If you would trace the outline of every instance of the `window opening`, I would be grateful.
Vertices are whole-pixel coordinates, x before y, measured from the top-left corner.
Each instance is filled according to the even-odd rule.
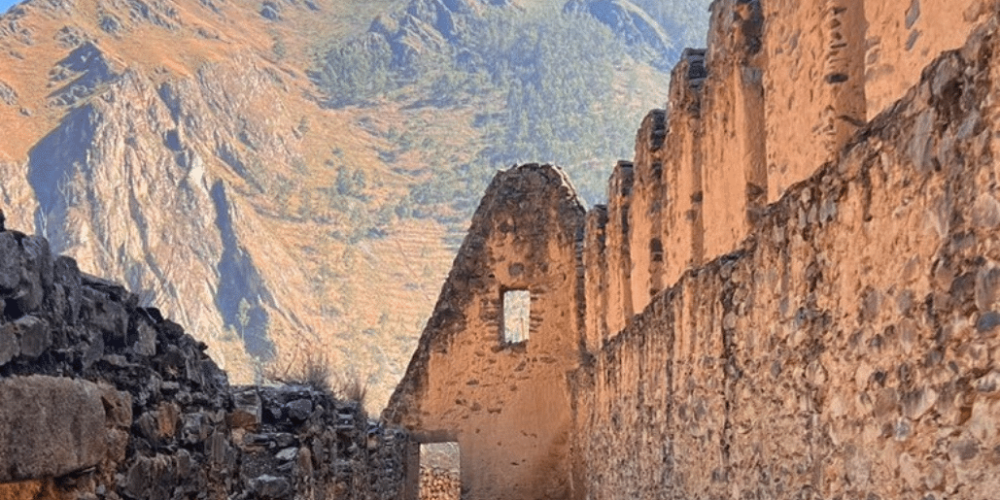
[[[442,442],[420,444],[420,469],[419,500],[459,500],[461,495],[460,454],[458,442]]]
[[[527,290],[509,290],[504,292],[502,300],[503,318],[502,324],[503,338],[504,342],[510,344],[525,342],[529,339],[530,327],[530,292]]]
[[[653,238],[650,242],[650,254],[652,262],[663,262],[664,251],[662,243],[659,238]]]

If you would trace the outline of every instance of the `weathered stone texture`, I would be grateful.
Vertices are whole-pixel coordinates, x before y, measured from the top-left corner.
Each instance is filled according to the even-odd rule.
[[[630,215],[633,197],[634,173],[634,163],[626,161],[618,161],[609,180],[608,197],[608,222],[605,230],[607,267],[607,323],[609,332],[613,335],[622,330],[636,312],[633,307],[631,277],[632,267],[630,241]]]
[[[767,144],[768,202],[776,201],[794,183],[810,176],[818,166],[835,158],[852,133],[865,119],[865,107],[863,78],[865,30],[864,15],[864,0],[823,0],[815,2],[802,2],[795,0],[762,1],[766,23],[764,46],[767,67],[764,75],[766,140]]]
[[[30,376],[0,379],[0,436],[4,436],[0,443],[0,483],[51,476],[58,476],[95,466],[105,457],[106,443],[104,438],[105,414],[98,385],[89,382],[56,377]]]
[[[873,118],[902,96],[906,90],[919,82],[921,71],[943,51],[961,47],[973,28],[981,23],[995,9],[988,0],[966,0],[948,2],[937,0],[826,0],[815,2],[775,0],[762,2],[766,24],[764,44],[767,61],[765,73],[768,188],[768,201],[775,201],[793,184],[808,177],[819,164],[837,159],[841,149],[864,122]]]
[[[585,349],[589,352],[597,352],[609,337],[609,331],[607,323],[608,299],[606,292],[607,288],[606,227],[608,219],[607,208],[603,205],[594,206],[588,213],[586,221],[583,263],[585,274],[585,331],[584,335]]]
[[[961,51],[944,54],[892,112],[879,115],[856,139],[840,162],[831,164],[791,190],[763,213],[755,230],[737,250],[688,273],[673,287],[658,296],[642,315],[575,374],[577,421],[587,472],[579,488],[592,498],[992,498],[1000,485],[995,474],[1000,438],[997,404],[998,299],[1000,205],[996,187],[996,137],[1000,39],[995,22],[977,32]]]
[[[711,28],[705,64],[709,70],[702,92],[702,108],[701,113],[703,132],[700,142],[702,149],[702,202],[704,259],[710,259],[727,252],[736,246],[748,232],[752,222],[747,213],[753,208],[759,208],[765,198],[767,183],[765,164],[765,131],[762,121],[764,109],[762,29],[764,22],[760,3],[728,0],[713,2]]]
[[[628,277],[631,285],[630,296],[634,312],[642,311],[653,296],[662,289],[663,263],[662,222],[664,195],[662,148],[666,134],[666,113],[662,110],[652,110],[645,116],[636,137],[633,173],[634,180],[630,207],[628,211],[628,247],[630,252]]]
[[[585,212],[561,169],[531,164],[498,173],[486,192],[406,374],[383,416],[408,428],[419,442],[457,441],[460,449],[463,499],[507,499],[565,498],[569,491],[569,441],[572,429],[569,387],[565,375],[579,364],[583,339],[583,281],[580,273]],[[515,288],[531,292],[531,324],[529,340],[516,344],[503,343],[500,330],[502,292]]]
[[[920,79],[921,72],[929,62],[943,51],[955,49],[963,45],[974,27],[981,23],[986,16],[990,14],[991,4],[980,0],[867,0],[865,4],[865,19],[869,27],[866,40],[865,75],[865,95],[868,102],[868,119],[873,118],[893,103]]]
[[[46,240],[12,231],[0,231],[0,498],[19,500],[44,498],[115,499],[228,498],[313,499],[336,498],[377,499],[396,497],[402,488],[408,443],[406,433],[370,422],[359,403],[338,401],[326,393],[299,386],[276,388],[230,388],[227,377],[204,352],[206,348],[154,308],[140,307],[138,298],[116,283],[80,273],[73,259],[52,256]]]
[[[668,132],[664,149],[664,175],[665,193],[662,237],[664,244],[664,267],[663,281],[665,286],[671,286],[691,265],[700,263],[703,252],[702,187],[702,150],[699,142],[702,131],[701,109],[702,105],[701,91],[706,77],[704,50],[687,49],[672,74],[667,128]]]

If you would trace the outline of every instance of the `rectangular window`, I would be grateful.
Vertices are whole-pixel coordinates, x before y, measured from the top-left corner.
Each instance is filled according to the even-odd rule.
[[[502,326],[504,342],[510,344],[519,343],[527,341],[529,337],[530,323],[530,303],[531,301],[530,292],[526,290],[509,290],[503,293],[502,301],[503,319]]]

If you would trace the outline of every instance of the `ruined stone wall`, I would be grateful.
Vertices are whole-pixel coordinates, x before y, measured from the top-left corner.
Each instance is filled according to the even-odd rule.
[[[752,222],[748,214],[751,209],[761,207],[766,197],[765,136],[762,121],[764,106],[762,47],[763,14],[759,3],[727,0],[714,2],[705,64],[708,69],[708,76],[703,86],[701,115],[703,131],[699,145],[703,149],[701,171],[702,175],[703,259],[710,259],[729,251],[737,245],[748,232]]]
[[[568,498],[572,417],[566,373],[578,366],[582,354],[584,313],[582,305],[585,284],[580,273],[585,212],[562,170],[530,163],[497,174],[483,198],[406,373],[384,413],[385,420],[405,426],[421,442],[458,441],[463,499],[503,499]],[[507,343],[502,335],[503,295],[507,290],[527,290],[530,294],[530,336],[525,342]]]
[[[664,285],[669,286],[676,282],[689,266],[700,263],[703,254],[702,179],[702,152],[699,141],[702,133],[702,104],[701,93],[706,77],[705,50],[687,49],[672,74],[668,115],[666,144],[664,148],[664,210],[662,236],[664,243]]]
[[[866,119],[863,78],[865,41],[864,0],[819,0],[808,2],[793,0],[763,0],[762,4],[765,18],[764,49],[767,63],[764,76],[767,155],[768,202],[776,201],[792,184],[808,177],[821,165],[834,159],[851,135]]]
[[[766,206],[826,163],[837,161],[857,130],[919,80],[919,71],[945,49],[954,48],[991,12],[988,0],[962,0],[955,5],[932,1],[819,0],[811,2],[776,0],[718,0],[712,3],[708,50],[686,50],[673,73],[667,111],[654,110],[644,120],[637,135],[634,161],[618,163],[609,180],[608,226],[604,230],[606,280],[603,291],[587,293],[587,304],[607,303],[601,315],[611,339],[648,305],[655,293],[672,284],[687,270],[733,250],[747,235]]]
[[[632,285],[631,281],[632,265],[630,242],[632,229],[630,225],[635,175],[633,162],[619,161],[616,165],[609,180],[608,195],[608,220],[605,230],[606,243],[605,248],[607,276],[607,306],[606,321],[609,332],[615,333],[620,331],[635,314],[632,301]]]
[[[819,0],[811,2],[784,0],[761,0],[765,21],[764,43],[766,63],[765,71],[768,201],[774,202],[793,184],[810,176],[820,164],[837,159],[841,149],[860,126],[890,106],[920,80],[920,72],[943,51],[961,47],[971,31],[990,14],[992,1],[984,0]]]
[[[966,41],[972,29],[983,21],[990,13],[990,2],[979,0],[867,0],[865,4],[865,19],[867,23],[865,65],[865,93],[869,120],[891,105],[919,80],[921,72],[931,60],[943,51],[958,48]]]
[[[207,498],[326,499],[337,498],[376,499],[397,498],[403,483],[403,462],[409,447],[406,433],[370,423],[359,403],[334,400],[328,393],[302,386],[230,388],[226,376],[204,352],[206,348],[154,308],[141,306],[137,297],[115,283],[80,273],[73,259],[51,256],[47,240],[11,231],[0,231],[0,499],[138,499]]]
[[[996,160],[1000,147],[995,131],[1000,123],[1000,41],[995,18],[959,51],[943,55],[893,110],[879,116],[857,136],[840,161],[826,166],[765,210],[751,235],[734,251],[685,274],[574,376],[575,418],[587,472],[575,474],[577,493],[592,498],[830,498],[994,498],[1000,484],[995,472],[1000,448],[997,357],[1000,347],[1000,195]]]
[[[608,312],[608,296],[605,292],[607,288],[608,273],[607,264],[607,241],[606,228],[608,220],[607,206],[599,205],[592,208],[587,214],[586,220],[583,264],[585,275],[585,301],[586,305],[585,318],[584,349],[588,352],[597,352],[608,338],[610,334],[607,322]]]
[[[653,110],[648,113],[642,122],[636,137],[633,173],[634,177],[630,208],[628,212],[628,243],[630,267],[627,275],[631,286],[630,296],[634,312],[642,311],[656,293],[663,289],[663,259],[662,226],[664,187],[662,149],[666,134],[666,118],[664,110]]]

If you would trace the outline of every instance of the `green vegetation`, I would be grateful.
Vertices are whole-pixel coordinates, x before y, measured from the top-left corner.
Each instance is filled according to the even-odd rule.
[[[472,158],[413,183],[408,199],[393,208],[397,217],[434,217],[445,224],[467,220],[493,173],[517,163],[536,161],[554,163],[564,167],[585,199],[594,204],[604,199],[607,174],[616,159],[630,157],[636,128],[647,109],[663,105],[669,74],[655,71],[631,55],[638,52],[625,45],[608,27],[590,15],[563,13],[557,9],[536,9],[525,12],[511,8],[489,8],[482,15],[459,11],[449,14],[450,26],[460,27],[436,37],[406,27],[390,34],[370,32],[360,37],[333,43],[319,62],[313,76],[332,107],[357,106],[368,107],[387,102],[404,103],[413,107],[435,107],[445,114],[459,108],[473,108],[480,152]],[[405,134],[393,141],[397,149],[379,154],[383,162],[391,165],[399,157],[427,143]],[[706,0],[691,0],[672,7],[658,7],[654,17],[672,16],[677,11],[703,13]],[[657,87],[641,80],[634,70],[644,68],[659,80]]]

